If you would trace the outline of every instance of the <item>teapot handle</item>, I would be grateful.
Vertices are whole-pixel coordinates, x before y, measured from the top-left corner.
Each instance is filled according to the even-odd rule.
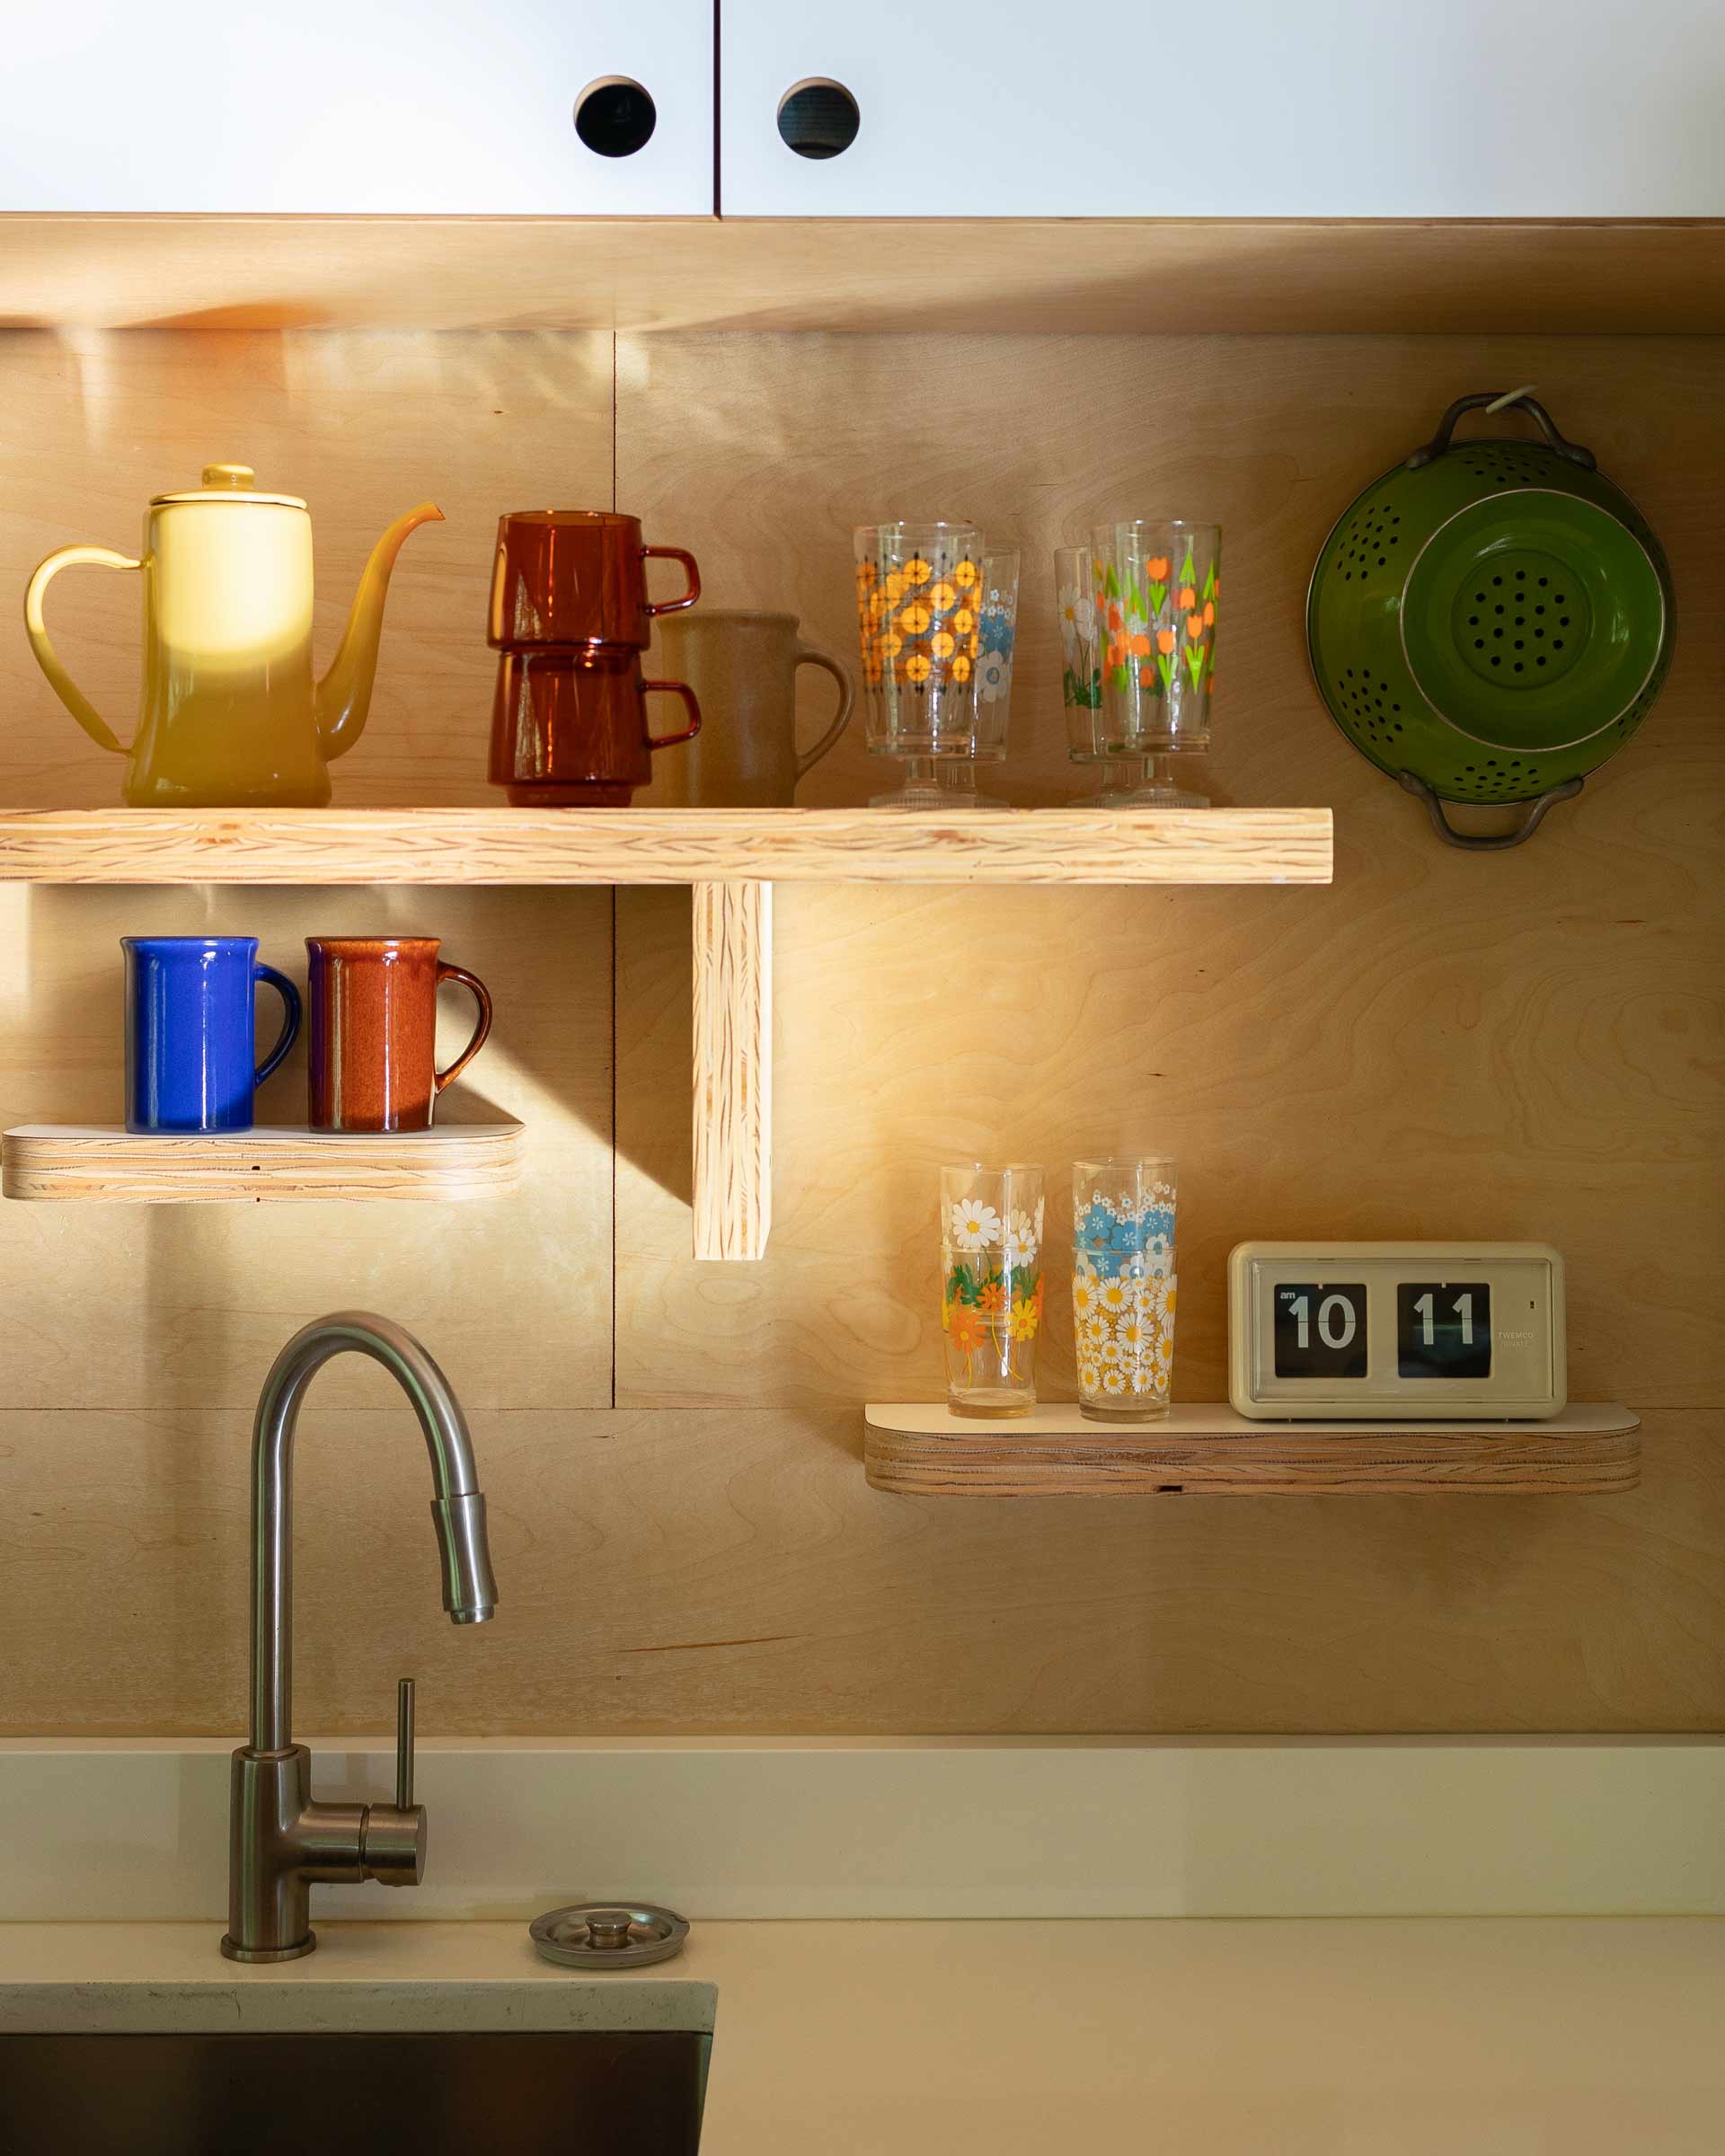
[[[99,747],[114,753],[126,754],[120,742],[72,680],[55,652],[44,624],[43,600],[47,587],[61,569],[86,564],[132,571],[140,570],[141,561],[102,546],[81,544],[59,548],[39,565],[27,586],[24,606],[27,633],[39,665],[64,704]]]

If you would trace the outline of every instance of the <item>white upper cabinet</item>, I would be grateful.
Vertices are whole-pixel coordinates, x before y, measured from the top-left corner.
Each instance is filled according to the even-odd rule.
[[[809,0],[721,0],[721,210],[732,216],[1633,217],[1715,216],[1725,212],[1725,0],[1195,0],[1158,6],[1087,6],[1030,0],[944,7],[936,0],[874,0],[867,6],[809,5]],[[781,103],[802,84],[782,122],[809,155],[781,138]],[[845,92],[854,101],[854,139],[837,148],[846,131]]]
[[[711,215],[714,205],[712,0],[40,0],[7,10],[0,79],[0,212]],[[588,101],[582,127],[600,148],[583,143],[575,112],[583,90],[617,79]]]

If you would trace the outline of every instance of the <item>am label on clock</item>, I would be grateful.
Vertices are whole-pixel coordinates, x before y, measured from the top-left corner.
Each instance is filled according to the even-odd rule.
[[[1273,1297],[1273,1354],[1277,1377],[1314,1377],[1364,1379],[1367,1373],[1367,1289],[1363,1283],[1285,1283],[1276,1286]]]
[[[1484,1281],[1455,1280],[1441,1282],[1397,1282],[1397,1368],[1402,1378],[1479,1379],[1491,1375],[1492,1356],[1491,1288]]]

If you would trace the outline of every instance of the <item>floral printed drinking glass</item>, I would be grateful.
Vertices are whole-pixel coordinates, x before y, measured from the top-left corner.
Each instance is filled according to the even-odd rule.
[[[1074,761],[1091,762],[1104,753],[1101,714],[1103,699],[1094,554],[1089,546],[1069,546],[1054,550],[1057,608],[1063,649],[1063,702],[1066,717],[1070,755]]]
[[[1007,1418],[1027,1414],[1035,1404],[1035,1357],[1043,1307],[1042,1250],[1044,1215],[1043,1173],[1039,1166],[1016,1164],[995,1170],[975,1162],[943,1167],[941,1171],[942,1311],[949,1409],[960,1416]]]
[[[925,523],[899,522],[858,526],[854,534],[857,606],[865,699],[867,747],[874,754],[903,758],[969,754],[975,708],[974,674],[980,644],[978,606],[983,551],[982,534],[969,524],[938,520]]]
[[[855,579],[864,692],[866,743],[871,753],[905,762],[908,770],[902,788],[870,799],[870,807],[902,809],[993,808],[975,791],[973,765],[1004,757],[1016,600],[1017,557],[986,553],[980,531],[969,525],[938,521],[859,526],[854,533]],[[986,694],[978,694],[986,655]],[[986,647],[985,627],[995,641]]]
[[[1020,561],[1017,551],[987,551],[983,557],[979,612],[979,653],[977,660],[973,760],[992,762],[1004,760],[1006,753],[1006,732],[1012,685]]]
[[[1165,1415],[1169,1405],[1176,1298],[1174,1259],[1176,1167],[1172,1158],[1130,1157],[1074,1163],[1075,1253],[1073,1295],[1081,1412],[1091,1418],[1139,1420]]]
[[[1110,754],[1142,755],[1208,747],[1218,594],[1221,527],[1177,520],[1130,520],[1098,528],[1092,538],[1101,639],[1105,747]]]
[[[1145,754],[1110,754],[1107,744],[1099,626],[1102,618],[1093,550],[1084,545],[1054,550],[1057,607],[1063,648],[1063,694],[1071,762],[1099,767],[1100,790],[1076,805],[1113,808],[1208,808],[1208,798],[1180,785],[1164,757]]]

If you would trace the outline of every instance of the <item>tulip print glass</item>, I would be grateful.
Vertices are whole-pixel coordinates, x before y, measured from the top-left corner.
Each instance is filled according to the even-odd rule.
[[[1092,538],[1101,656],[1105,747],[1111,754],[1151,754],[1208,747],[1216,616],[1219,596],[1220,526],[1177,520],[1129,520],[1098,528]]]
[[[979,1163],[963,1163],[941,1170],[942,1320],[949,1409],[956,1415],[997,1418],[1026,1415],[1035,1404],[1035,1362],[1043,1307],[1042,1256],[1044,1201],[1042,1170],[1031,1164],[993,1169]]]
[[[1140,753],[1110,754],[1107,746],[1099,628],[1103,617],[1095,567],[1097,553],[1089,546],[1054,549],[1055,589],[1063,656],[1062,689],[1071,763],[1095,767],[1098,791],[1079,800],[1078,806],[1113,808],[1208,808],[1208,798],[1181,785],[1164,757]]]
[[[1167,1413],[1171,1389],[1176,1291],[1174,1263],[1176,1167],[1172,1159],[1138,1156],[1074,1163],[1074,1318],[1081,1413],[1103,1421],[1148,1419]]]

